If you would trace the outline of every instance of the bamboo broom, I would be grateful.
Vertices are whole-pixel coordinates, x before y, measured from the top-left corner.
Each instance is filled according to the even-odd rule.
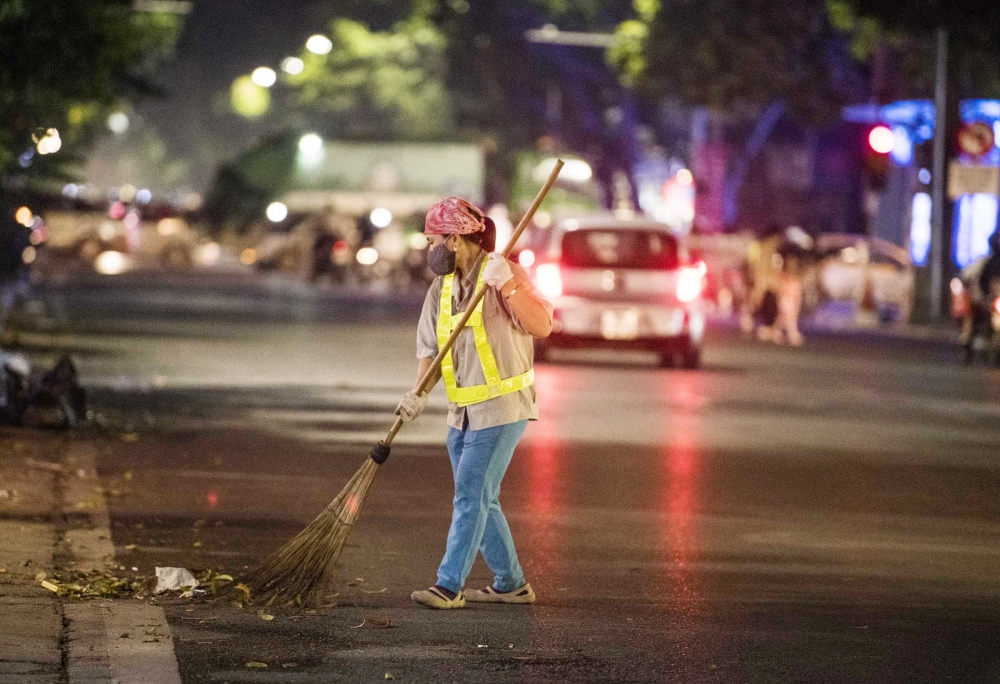
[[[249,589],[251,601],[271,604],[275,602],[312,603],[321,598],[331,579],[333,568],[358,517],[376,473],[389,456],[392,442],[403,424],[402,417],[397,417],[385,439],[374,445],[365,461],[341,492],[303,531],[268,557],[241,582]],[[440,364],[485,294],[485,283],[475,294],[446,343],[441,348],[415,390],[418,395],[428,390],[436,379]],[[502,254],[508,256],[557,178],[565,162],[557,160],[552,172],[516,228]]]

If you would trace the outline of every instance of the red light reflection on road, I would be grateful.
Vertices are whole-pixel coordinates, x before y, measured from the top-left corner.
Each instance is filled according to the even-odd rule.
[[[680,618],[692,619],[701,597],[694,566],[698,549],[696,513],[698,507],[697,490],[698,458],[696,413],[703,403],[700,392],[701,376],[696,373],[666,373],[666,394],[670,398],[664,459],[661,511],[666,520],[664,547],[666,554],[666,572],[667,588],[673,598],[679,601]]]
[[[219,500],[219,495],[215,492],[209,492],[206,497],[206,500],[208,507],[213,508],[217,507]]]

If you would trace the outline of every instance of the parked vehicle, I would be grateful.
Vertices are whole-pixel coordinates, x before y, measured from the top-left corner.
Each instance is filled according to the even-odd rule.
[[[816,249],[819,262],[818,277],[821,296],[831,300],[853,302],[859,306],[875,308],[881,321],[907,321],[912,307],[914,284],[914,272],[907,251],[884,240],[848,234],[822,234],[816,238]]]
[[[704,285],[705,268],[703,263],[692,263],[683,244],[662,224],[646,220],[623,220],[603,216],[583,219],[569,219],[553,225],[547,245],[529,271],[541,293],[553,302],[554,310],[554,328],[551,337],[536,342],[536,354],[543,359],[551,348],[568,347],[638,348],[658,352],[662,365],[674,365],[678,360],[686,369],[700,366],[705,317]]]

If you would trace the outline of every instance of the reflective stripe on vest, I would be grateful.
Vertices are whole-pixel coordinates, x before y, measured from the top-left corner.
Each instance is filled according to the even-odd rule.
[[[467,322],[466,327],[471,328],[474,335],[475,345],[486,383],[482,385],[467,387],[458,387],[455,377],[452,350],[448,351],[441,363],[441,371],[449,400],[463,407],[485,401],[503,395],[519,391],[532,385],[534,380],[534,372],[532,368],[525,373],[502,380],[486,334],[483,318],[484,297],[480,301]],[[454,277],[453,273],[444,277],[441,294],[437,328],[437,334],[439,349],[445,345],[453,330],[453,325],[459,321],[462,315],[452,316],[452,301]],[[482,287],[484,282],[482,268],[477,284],[477,288]]]

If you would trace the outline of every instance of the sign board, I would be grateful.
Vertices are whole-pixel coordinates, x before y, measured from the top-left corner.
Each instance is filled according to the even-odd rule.
[[[1000,166],[984,166],[966,165],[956,161],[952,161],[949,166],[948,181],[948,197],[954,201],[963,195],[972,194],[989,194],[995,196],[1000,196]]]
[[[958,133],[957,141],[959,149],[963,152],[973,157],[979,157],[988,152],[993,146],[995,141],[992,127],[984,122],[979,121],[962,125]]]

